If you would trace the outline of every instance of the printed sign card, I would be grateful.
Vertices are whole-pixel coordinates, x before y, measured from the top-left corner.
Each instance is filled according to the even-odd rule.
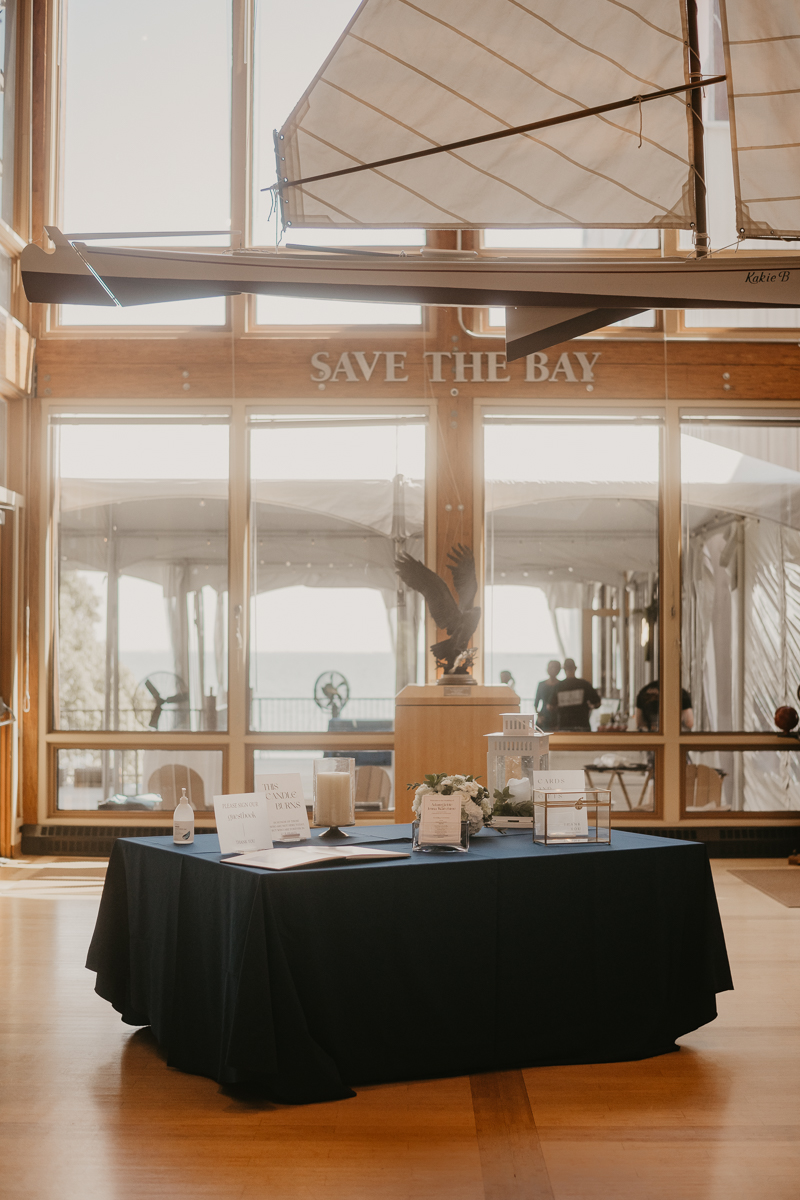
[[[563,771],[533,771],[535,833],[544,836],[544,806],[540,803],[536,805],[537,793],[548,792],[565,792],[570,794],[563,797],[565,801],[576,803],[583,800],[583,806],[579,809],[572,807],[548,809],[547,830],[548,836],[571,838],[588,837],[588,814],[585,805],[585,776],[583,770],[567,770]]]
[[[271,849],[272,843],[269,808],[263,795],[250,793],[214,796],[213,800],[221,853],[225,854],[255,850]]]
[[[459,794],[448,796],[437,794],[427,794],[422,796],[418,845],[458,845],[461,840],[461,798]]]
[[[268,808],[270,824],[273,840],[283,842],[296,841],[310,838],[310,830],[300,773],[288,773],[286,774],[260,774],[255,777],[255,784],[257,792],[265,797]]]

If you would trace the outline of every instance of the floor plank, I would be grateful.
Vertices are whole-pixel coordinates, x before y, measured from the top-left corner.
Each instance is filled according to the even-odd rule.
[[[523,1196],[536,1200],[553,1200],[553,1193],[521,1070],[471,1076],[471,1091],[484,1188],[486,1200],[517,1200]]]
[[[754,860],[713,863],[737,990],[720,997],[718,1021],[682,1039],[682,1052],[638,1063],[556,1067],[359,1089],[354,1100],[298,1108],[271,1104],[251,1088],[230,1088],[167,1068],[149,1030],[133,1031],[92,991],[92,976],[82,967],[97,905],[97,863],[62,871],[51,862],[32,863],[29,871],[0,878],[0,947],[0,1146],[3,1200],[150,1200],[154,1198],[242,1200],[608,1200],[797,1200],[800,1181],[800,910],[788,909],[730,874],[730,868],[775,865]]]

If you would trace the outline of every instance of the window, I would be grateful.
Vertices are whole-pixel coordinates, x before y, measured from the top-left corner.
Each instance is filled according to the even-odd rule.
[[[642,328],[654,328],[656,323],[656,314],[654,310],[647,310],[643,312],[616,322],[604,328],[609,329],[621,327]],[[489,307],[489,328],[505,328],[505,309]],[[594,331],[591,336],[595,337],[599,335],[599,331]]]
[[[258,325],[282,326],[363,324],[368,325],[388,324],[393,325],[420,325],[422,321],[422,309],[418,306],[405,304],[377,303],[325,300],[315,300],[287,297],[257,296],[256,301],[256,321]]]
[[[64,232],[224,230],[231,229],[232,0],[172,0],[168,5],[149,0],[133,6],[118,0],[71,0],[64,7],[64,75],[61,171],[62,225]],[[59,321],[63,326],[224,325],[227,316],[224,297],[121,309],[63,306]],[[204,244],[229,245],[230,235],[199,239]]]
[[[655,751],[633,750],[619,752],[550,750],[550,770],[584,770],[587,788],[608,790],[610,794],[612,811],[621,814],[637,812],[653,812],[655,808]]]
[[[228,411],[160,411],[59,412],[51,415],[55,510],[58,611],[54,720],[59,729],[158,732],[225,729],[227,720],[228,460]]]
[[[647,250],[658,250],[660,243],[659,231],[646,229],[594,229],[564,228],[560,229],[485,229],[483,245],[490,249],[544,249],[553,250],[605,249],[618,251]]]
[[[686,754],[684,766],[684,810],[687,815],[709,815],[741,812],[754,813],[794,813],[800,810],[800,764],[795,750],[733,750],[726,748],[712,751],[691,751]]]
[[[256,750],[254,754],[254,776],[264,773],[300,773],[306,807],[311,809],[313,804],[313,760],[326,756],[354,757],[355,761],[355,806],[357,815],[394,811],[394,754],[391,749],[372,749],[362,750],[280,750]],[[341,720],[337,723],[342,727],[341,732],[358,731],[358,727],[370,724],[366,722]]]
[[[119,0],[70,0],[65,10],[65,64],[63,184],[63,211],[66,231],[223,229],[231,225],[231,0],[142,0],[134,6]]]
[[[17,0],[4,0],[0,13],[0,60],[2,64],[2,86],[0,92],[0,216],[7,225],[14,227],[14,188],[15,178],[14,165],[17,74],[16,69],[17,22]]]
[[[424,560],[425,409],[388,411],[254,411],[250,432],[252,529],[250,678],[252,730],[268,731],[334,731],[355,720],[357,732],[392,730],[395,692],[423,677],[422,648],[424,617],[420,595],[399,586],[393,562],[401,550]]]
[[[510,674],[528,712],[537,706],[543,727],[564,729],[609,728],[636,731],[639,692],[658,677],[658,507],[660,418],[657,412],[638,415],[621,413],[571,414],[532,410],[486,409],[484,413],[485,536],[486,540],[485,682],[495,684]],[[552,681],[561,680],[564,660],[572,659],[579,677],[592,685],[597,694],[574,721],[560,718],[547,671],[549,661],[559,665]],[[657,728],[657,700],[655,718],[649,721],[650,730]]]
[[[6,401],[0,397],[0,487],[5,487],[7,480],[7,423],[8,405]]]
[[[684,324],[687,329],[702,328],[757,329],[800,328],[800,313],[795,309],[776,309],[687,309],[684,313]]]
[[[224,297],[211,297],[201,299],[178,301],[121,308],[108,308],[73,305],[60,305],[60,325],[70,327],[102,326],[108,328],[167,325],[188,326],[224,326],[226,322],[226,303]]]
[[[800,410],[722,412],[697,410],[683,413],[681,457],[683,492],[683,684],[690,692],[698,731],[773,731],[773,713],[779,705],[795,704],[800,672],[800,651],[796,631],[800,623]]]
[[[254,76],[253,245],[292,244],[319,246],[420,246],[425,244],[424,229],[288,229],[282,233],[272,202],[272,193],[263,191],[277,179],[273,131],[280,129],[359,6],[356,0],[329,0],[322,6],[315,0],[299,0],[288,6],[271,0],[258,5],[255,28]],[[422,319],[420,306],[397,304],[377,304],[258,296],[255,307],[257,325],[275,326],[369,324],[420,325]]]
[[[213,810],[213,796],[223,794],[223,752],[218,750],[185,750],[154,747],[130,749],[61,749],[57,751],[57,810],[62,811],[95,811],[105,813],[155,813],[174,810],[184,788],[193,807],[198,811]]]

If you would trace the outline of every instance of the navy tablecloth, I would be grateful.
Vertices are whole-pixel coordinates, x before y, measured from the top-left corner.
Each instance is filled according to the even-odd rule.
[[[193,846],[174,846],[170,837],[120,839],[112,854],[87,966],[97,973],[96,989],[131,1025],[151,1025],[170,1065],[226,1083],[257,1081],[276,1102],[299,1103],[350,1097],[353,1085],[551,1064],[634,1060],[671,1051],[677,1038],[716,1017],[715,994],[733,987],[705,846],[695,843],[614,831],[611,846],[538,847],[524,834],[505,836],[486,831],[472,841],[468,855],[417,855],[389,862],[325,866],[278,873],[222,865],[216,835],[198,835]],[[359,828],[359,841],[387,841],[386,848],[410,848],[408,826]]]

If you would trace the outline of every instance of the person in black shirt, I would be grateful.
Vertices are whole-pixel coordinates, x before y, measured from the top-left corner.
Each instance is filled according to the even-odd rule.
[[[552,697],[555,722],[555,728],[559,731],[590,731],[589,710],[600,707],[601,698],[590,682],[576,676],[577,667],[573,659],[567,658],[564,662],[565,679],[557,682]]]
[[[638,731],[658,731],[659,725],[659,706],[660,684],[659,680],[655,680],[641,688],[636,698],[636,726]],[[694,720],[690,693],[682,687],[681,692],[681,724],[684,729],[693,729]]]
[[[557,660],[551,660],[547,665],[547,672],[548,678],[538,684],[534,704],[534,709],[537,714],[537,723],[543,731],[551,731],[555,729],[555,715],[553,694],[558,681],[558,675],[561,670],[561,663]]]

